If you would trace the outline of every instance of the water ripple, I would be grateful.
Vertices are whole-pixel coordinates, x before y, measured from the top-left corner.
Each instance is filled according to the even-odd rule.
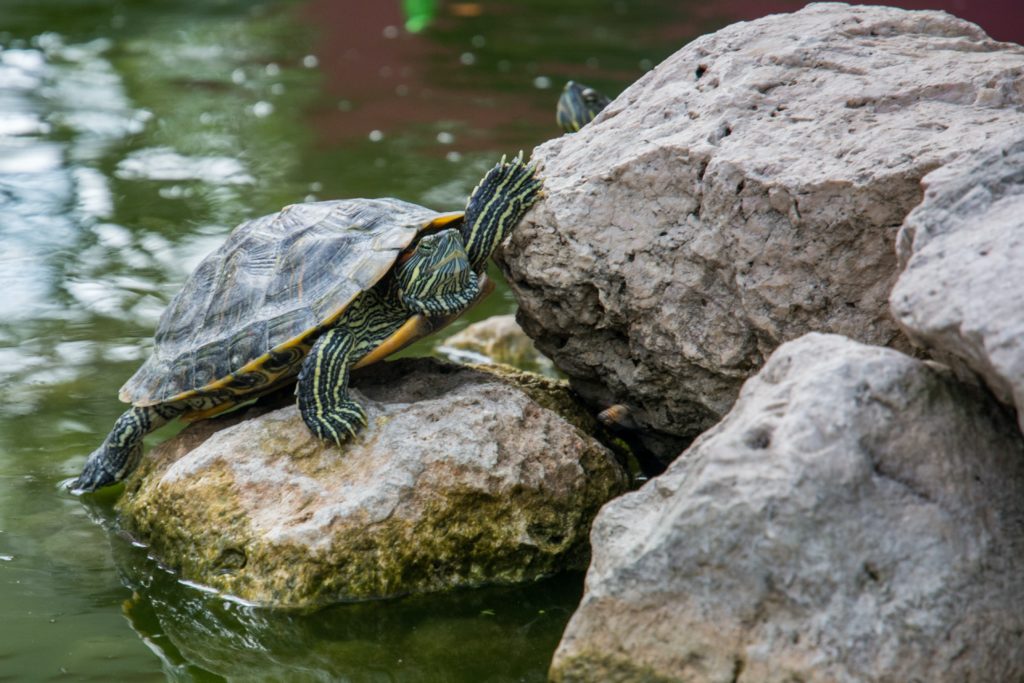
[[[162,147],[139,150],[132,153],[118,164],[115,175],[123,179],[138,180],[142,179],[168,181],[196,180],[212,184],[225,184],[229,185],[254,183],[254,179],[237,159],[220,156],[184,156],[169,148]]]

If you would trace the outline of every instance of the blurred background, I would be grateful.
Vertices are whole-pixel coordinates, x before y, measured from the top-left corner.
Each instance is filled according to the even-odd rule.
[[[194,265],[238,223],[295,202],[357,196],[394,196],[442,210],[458,209],[480,176],[501,154],[527,150],[558,134],[554,106],[564,81],[574,78],[614,95],[690,40],[734,21],[801,7],[795,2],[648,0],[391,1],[295,0],[1,0],[0,5],[0,385],[0,680],[152,680],[543,681],[552,652],[582,590],[582,576],[562,577],[539,585],[333,608],[305,616],[259,610],[182,583],[117,532],[110,495],[86,504],[59,491],[58,482],[76,474],[122,409],[116,391],[148,352],[156,318]],[[979,23],[996,39],[1024,41],[1024,13],[1019,0],[935,2],[894,3],[911,9],[940,8]],[[515,310],[512,298],[502,287],[470,320]]]

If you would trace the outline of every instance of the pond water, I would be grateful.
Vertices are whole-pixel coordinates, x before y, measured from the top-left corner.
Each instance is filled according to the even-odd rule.
[[[445,596],[338,606],[307,616],[250,608],[180,581],[111,528],[113,496],[81,501],[60,491],[58,482],[75,475],[121,411],[116,390],[147,354],[156,318],[192,267],[240,221],[301,201],[356,196],[395,196],[444,210],[458,209],[482,173],[502,154],[525,150],[556,134],[554,106],[561,83],[573,77],[615,94],[691,38],[748,13],[742,2],[719,11],[677,0],[456,1],[405,0],[401,2],[188,0],[2,0],[0,8],[0,380],[4,389],[0,420],[0,680],[148,680],[543,681],[553,648],[582,591],[582,577],[568,576],[526,587],[467,591]],[[469,320],[514,310],[514,301],[502,286]]]

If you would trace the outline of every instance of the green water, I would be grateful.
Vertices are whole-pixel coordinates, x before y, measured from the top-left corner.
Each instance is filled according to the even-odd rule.
[[[703,27],[686,25],[675,2],[393,2],[254,2],[199,0],[4,0],[0,5],[0,378],[4,389],[0,421],[0,680],[156,680],[539,681],[583,587],[578,574],[516,589],[489,589],[435,597],[340,606],[305,617],[247,607],[181,582],[114,530],[111,498],[86,503],[62,493],[57,483],[74,475],[121,411],[116,390],[146,355],[157,316],[191,268],[239,221],[307,200],[357,196],[396,196],[443,210],[459,208],[483,171],[502,154],[529,148],[553,135],[556,92],[568,76],[617,92]],[[504,287],[470,319],[515,309]],[[416,35],[405,31],[406,22],[429,25]]]

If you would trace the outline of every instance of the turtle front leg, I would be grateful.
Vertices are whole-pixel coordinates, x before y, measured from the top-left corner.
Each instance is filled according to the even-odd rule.
[[[141,458],[144,436],[180,415],[186,408],[170,404],[131,408],[120,416],[110,432],[101,445],[91,453],[79,477],[68,486],[75,493],[88,492],[117,483],[134,470]]]
[[[366,413],[358,403],[351,399],[348,392],[349,372],[355,360],[356,338],[351,330],[339,327],[326,331],[314,344],[299,373],[296,391],[300,413],[311,432],[321,439],[340,445],[360,431],[367,423]]]

